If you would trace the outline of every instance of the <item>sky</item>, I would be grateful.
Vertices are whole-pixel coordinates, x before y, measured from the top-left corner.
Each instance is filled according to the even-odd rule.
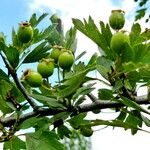
[[[36,13],[39,15],[46,12],[50,14],[56,13],[62,18],[64,26],[65,31],[72,26],[71,18],[78,18],[80,19],[87,18],[90,14],[95,21],[97,25],[100,20],[107,22],[112,9],[123,9],[126,13],[126,23],[124,29],[129,30],[130,32],[130,28],[134,19],[133,16],[135,12],[136,5],[133,0],[1,0],[0,11],[0,32],[4,32],[7,37],[7,41],[10,42],[11,40],[11,31],[12,27],[18,28],[18,23],[24,21],[28,20],[32,13]],[[110,126],[109,128],[95,132],[92,138],[92,150],[120,150],[134,149],[139,150],[143,149],[145,150],[149,149],[149,142],[150,134],[144,133],[145,132],[140,132],[132,137],[131,133],[122,129],[117,129],[113,130]],[[78,50],[80,54],[83,50],[87,50],[86,58],[92,55],[92,53],[98,52],[97,50],[97,46],[82,34],[78,32],[77,36],[79,40],[78,45]],[[99,118],[108,118],[111,115],[107,111],[95,117]],[[144,28],[148,25],[142,24]],[[111,116],[115,117],[113,113]]]

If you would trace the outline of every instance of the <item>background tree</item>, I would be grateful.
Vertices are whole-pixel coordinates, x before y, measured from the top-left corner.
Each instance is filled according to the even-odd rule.
[[[143,87],[148,89],[150,80],[150,47],[149,43],[150,33],[149,29],[142,31],[139,23],[134,23],[129,33],[121,30],[125,22],[124,11],[120,10],[114,10],[109,20],[109,24],[104,24],[101,20],[98,28],[91,17],[87,20],[73,19],[74,27],[68,30],[66,34],[63,33],[61,20],[55,15],[51,16],[51,21],[50,25],[41,31],[38,29],[38,25],[48,14],[43,14],[38,17],[34,13],[31,17],[28,22],[21,23],[17,32],[13,28],[12,35],[12,43],[7,44],[5,36],[1,33],[0,50],[0,54],[7,71],[0,69],[0,99],[1,103],[0,107],[2,114],[0,119],[1,131],[0,141],[4,143],[4,149],[26,149],[47,150],[51,149],[60,150],[66,149],[61,140],[67,137],[72,139],[75,130],[86,137],[93,135],[93,126],[108,126],[125,128],[125,130],[130,129],[132,134],[136,134],[138,130],[149,132],[141,128],[143,124],[150,126],[149,113],[149,93],[147,89],[147,95],[138,96],[138,88]],[[82,61],[82,57],[86,52],[81,53],[78,57],[76,54],[77,41],[76,36],[77,30],[84,34],[97,44],[98,48],[98,53],[93,55],[86,61]],[[119,116],[112,120],[92,119],[86,119],[90,110],[94,113],[101,113],[101,110],[108,108]],[[20,69],[24,64],[28,64],[28,68],[24,68],[23,74]],[[20,135],[18,131],[24,131],[25,128],[31,130]],[[22,135],[26,136],[26,142],[23,141],[18,137]],[[93,71],[98,73],[100,77],[94,76]],[[98,85],[101,83],[105,84],[105,88]],[[30,64],[36,66],[29,68]],[[89,98],[92,103],[87,103]],[[145,105],[144,107],[140,105]]]

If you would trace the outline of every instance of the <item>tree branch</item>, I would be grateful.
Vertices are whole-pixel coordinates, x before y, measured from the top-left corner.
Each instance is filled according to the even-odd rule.
[[[124,104],[116,102],[108,101],[110,100],[100,101],[99,99],[99,102],[97,101],[93,103],[89,104],[85,104],[78,106],[77,111],[78,109],[78,113],[87,112],[97,109],[115,108],[119,108],[125,106]],[[39,117],[46,116],[50,116],[55,115],[62,112],[66,112],[67,110],[52,109],[48,108],[43,108],[39,109],[40,110],[33,112],[35,111],[25,114],[21,115],[19,119],[19,123],[23,122],[23,121],[32,117],[38,116]],[[3,125],[4,126],[11,127],[9,126],[13,125],[16,119],[15,117],[9,117],[5,118],[1,118],[0,121]],[[147,97],[147,95],[143,95],[143,96],[136,97],[136,101],[134,101],[141,105],[144,104],[150,104],[150,100]],[[74,113],[73,111],[72,109],[72,113]]]
[[[107,100],[102,101],[98,100],[100,101],[97,101],[93,103],[84,105],[80,105],[79,108],[79,112],[86,112],[97,109],[101,109],[114,108],[119,108],[125,106],[124,104],[120,103]],[[143,104],[150,104],[150,98],[149,100],[147,95],[142,95],[144,96],[139,96],[135,98],[135,102],[138,104],[142,105]]]
[[[92,94],[90,93],[86,95],[91,99],[91,101],[95,103],[100,101]]]
[[[31,106],[35,111],[39,108],[38,107],[31,97],[29,96],[26,90],[22,84],[21,83],[17,76],[16,72],[8,63],[5,58],[2,54],[1,52],[0,54],[1,56],[8,70],[8,71],[11,75],[14,80],[14,81],[16,84],[18,88],[21,92],[25,98]]]
[[[53,109],[48,108],[44,108],[40,109],[40,107],[37,111],[33,111],[29,113],[24,114],[20,116],[18,123],[20,123],[26,120],[27,119],[38,116],[39,117],[46,116],[50,116],[55,115],[62,112],[65,112],[65,110]],[[2,126],[9,127],[15,123],[16,119],[15,117],[8,117],[6,118],[2,118],[0,119],[0,123],[4,125]]]

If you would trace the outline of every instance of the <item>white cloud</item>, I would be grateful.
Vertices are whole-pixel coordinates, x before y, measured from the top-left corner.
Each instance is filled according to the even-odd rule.
[[[62,18],[64,26],[64,30],[66,31],[68,29],[72,26],[72,22],[71,18],[80,18],[78,19],[88,18],[89,15],[91,15],[94,20],[106,20],[107,17],[107,20],[110,14],[110,9],[111,11],[112,7],[111,3],[107,0],[99,1],[101,0],[84,0],[80,1],[76,0],[48,0],[50,1],[44,0],[34,0],[33,3],[31,3],[29,4],[31,12],[32,11],[39,11],[40,9],[40,13],[46,7],[48,8],[54,13],[60,12],[60,17]],[[79,40],[77,55],[83,51],[87,51],[86,57],[90,57],[94,52],[97,52],[97,46],[91,41],[80,33],[78,33],[78,42]]]
[[[74,0],[33,0],[33,2],[31,3],[29,3],[30,12],[44,12],[45,10],[45,8],[47,8],[53,13],[60,13],[60,17],[62,18],[64,26],[64,30],[66,31],[68,29],[72,26],[72,23],[71,18],[80,18],[78,19],[88,18],[88,17],[90,14],[95,21],[97,25],[100,20],[107,22],[111,12],[111,10],[116,9],[121,9],[127,12],[125,13],[127,14],[132,11],[135,5],[135,4],[133,1],[129,0],[123,0],[122,3],[121,8],[118,7],[112,4],[111,0],[80,0],[82,1]],[[78,33],[78,48],[77,55],[81,52],[85,50],[87,50],[87,54],[84,56],[89,57],[93,54],[93,53],[98,52],[97,47],[94,43],[80,33]],[[128,19],[126,22],[125,29],[129,29],[131,26],[132,25],[130,21]]]
[[[84,0],[80,1],[76,0],[38,0],[33,0],[33,2],[31,3],[29,3],[30,11],[33,12],[37,11],[41,12],[45,10],[45,8],[49,8],[52,13],[55,13],[60,12],[62,18],[65,24],[65,28],[66,27],[71,25],[71,18],[77,17],[78,18],[83,19],[81,18],[86,18],[90,15],[96,20],[102,20],[106,22],[107,22],[112,9],[120,9],[124,10],[127,14],[134,8],[135,4],[133,1],[129,0],[123,0],[122,3],[121,8],[113,5],[112,4],[111,0]]]

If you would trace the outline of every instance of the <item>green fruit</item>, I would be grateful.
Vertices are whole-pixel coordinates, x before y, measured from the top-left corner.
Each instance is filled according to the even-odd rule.
[[[41,74],[43,78],[46,78],[52,75],[54,70],[54,61],[51,59],[44,59],[38,64],[37,69],[37,71]]]
[[[109,18],[109,23],[112,29],[117,30],[122,29],[125,23],[125,21],[124,12],[120,10],[113,10]]]
[[[51,50],[50,58],[54,59],[57,64],[58,58],[60,56],[61,52],[61,48],[57,47],[54,47],[52,51]]]
[[[126,49],[125,48],[126,43],[128,43],[129,45],[130,41],[129,36],[126,34],[122,32],[118,32],[114,34],[111,39],[110,45],[111,49],[117,53],[118,54],[120,54],[122,50]]]
[[[27,83],[32,87],[40,87],[43,81],[42,76],[37,72],[33,71],[29,69],[25,71],[24,74],[24,78]]]
[[[92,136],[93,132],[92,128],[90,127],[82,127],[84,128],[80,128],[80,132],[83,136],[88,137]]]
[[[18,38],[20,42],[24,43],[28,43],[30,40],[31,42],[31,40],[33,37],[33,29],[30,24],[31,23],[26,22],[25,23],[21,23],[18,30]]]
[[[61,68],[65,70],[66,70],[70,69],[74,62],[74,57],[71,51],[63,51],[60,55],[58,59],[58,63]]]

